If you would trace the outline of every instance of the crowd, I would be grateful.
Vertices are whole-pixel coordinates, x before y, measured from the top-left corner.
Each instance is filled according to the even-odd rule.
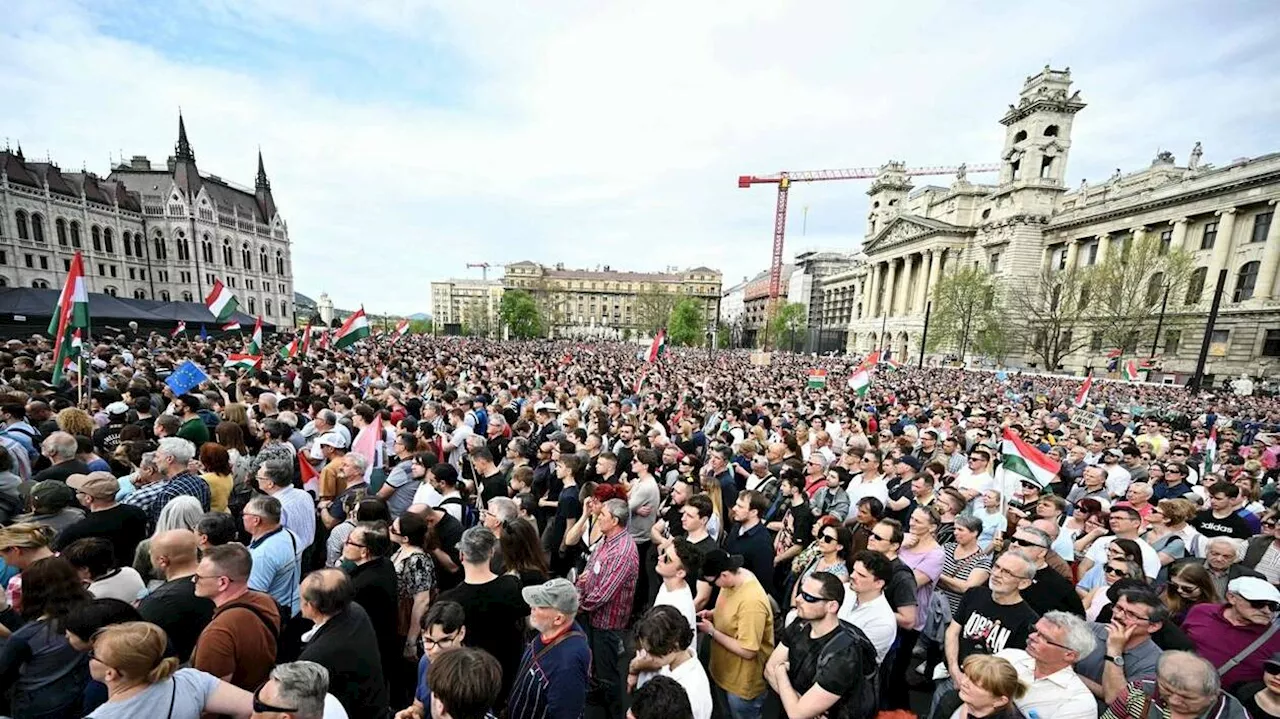
[[[878,365],[865,397],[845,383],[861,359],[776,354],[764,364],[741,352],[671,351],[649,364],[636,345],[377,336],[344,350],[315,349],[305,357],[268,354],[252,370],[223,369],[239,339],[202,340],[125,334],[96,337],[79,372],[51,385],[52,348],[46,339],[10,340],[0,351],[0,715],[24,718],[229,716],[418,719],[869,718],[887,710],[945,719],[1280,718],[1280,489],[1280,400],[1132,383],[1097,382],[1078,412],[1079,379]],[[1014,436],[1055,472],[1012,472],[1006,454]],[[206,370],[210,382],[177,394],[166,381],[187,360]],[[814,368],[827,369],[827,384],[807,381]]]

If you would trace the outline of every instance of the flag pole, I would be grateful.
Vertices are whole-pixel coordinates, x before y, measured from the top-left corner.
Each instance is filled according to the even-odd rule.
[[[83,408],[84,402],[84,382],[83,359],[82,351],[77,358],[77,374],[78,396],[77,407]]]

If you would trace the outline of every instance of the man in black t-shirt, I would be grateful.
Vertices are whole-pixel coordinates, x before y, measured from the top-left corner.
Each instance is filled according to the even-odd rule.
[[[187,661],[201,633],[212,617],[215,606],[209,599],[195,595],[195,584],[192,578],[198,568],[197,541],[195,535],[190,531],[178,529],[164,532],[153,537],[149,546],[150,560],[156,574],[162,576],[166,581],[148,594],[138,605],[138,610],[144,620],[164,629],[172,643],[180,661]]]
[[[1233,510],[1232,506],[1240,493],[1239,487],[1229,482],[1218,482],[1209,487],[1210,499],[1210,509],[1198,512],[1190,524],[1201,534],[1208,538],[1223,536],[1235,539],[1247,540],[1254,534],[1247,521]]]
[[[438,545],[431,553],[435,565],[437,582],[441,591],[457,585],[462,577],[461,562],[458,547],[463,531],[462,523],[451,514],[443,509],[435,507],[427,507],[423,512],[423,516],[433,529],[438,540]]]
[[[877,713],[877,668],[875,648],[860,629],[836,618],[844,599],[845,588],[842,582],[829,572],[818,572],[804,579],[796,595],[796,608],[798,619],[784,630],[765,667],[763,675],[782,703],[784,716],[797,716],[802,701],[806,706],[805,716],[821,714],[832,719],[868,719]]]
[[[889,559],[893,572],[892,577],[884,588],[883,593],[895,615],[900,628],[910,629],[915,626],[917,617],[916,583],[913,570],[898,558],[898,551],[904,536],[901,524],[894,520],[882,520],[875,525],[868,536],[867,549],[881,553]]]

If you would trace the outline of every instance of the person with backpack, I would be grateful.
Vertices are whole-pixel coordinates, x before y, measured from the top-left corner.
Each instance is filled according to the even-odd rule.
[[[464,529],[477,525],[479,519],[475,506],[463,495],[462,483],[455,468],[451,464],[441,463],[429,468],[429,480],[443,498],[437,507],[446,511],[461,523]]]
[[[235,686],[252,691],[266,681],[277,657],[277,641],[281,627],[281,619],[278,607],[271,595],[249,589],[248,583],[253,563],[249,550],[243,545],[235,542],[206,549],[194,575],[195,596],[210,599],[215,606],[213,617],[198,637],[191,658],[191,667],[225,679]]]
[[[0,422],[4,423],[0,430],[0,435],[11,439],[19,444],[26,451],[29,461],[34,461],[40,456],[39,447],[42,440],[41,434],[26,421],[26,409],[24,405],[19,403],[0,405]]]

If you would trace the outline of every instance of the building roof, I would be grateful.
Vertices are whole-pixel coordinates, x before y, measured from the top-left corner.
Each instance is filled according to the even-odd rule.
[[[702,266],[682,271],[668,272],[635,272],[614,270],[608,265],[599,270],[577,269],[566,269],[561,265],[550,267],[530,261],[508,263],[507,267],[536,268],[541,269],[541,276],[550,279],[598,280],[632,282],[676,282],[688,280],[688,275],[709,273],[719,277],[721,273],[716,270]]]

